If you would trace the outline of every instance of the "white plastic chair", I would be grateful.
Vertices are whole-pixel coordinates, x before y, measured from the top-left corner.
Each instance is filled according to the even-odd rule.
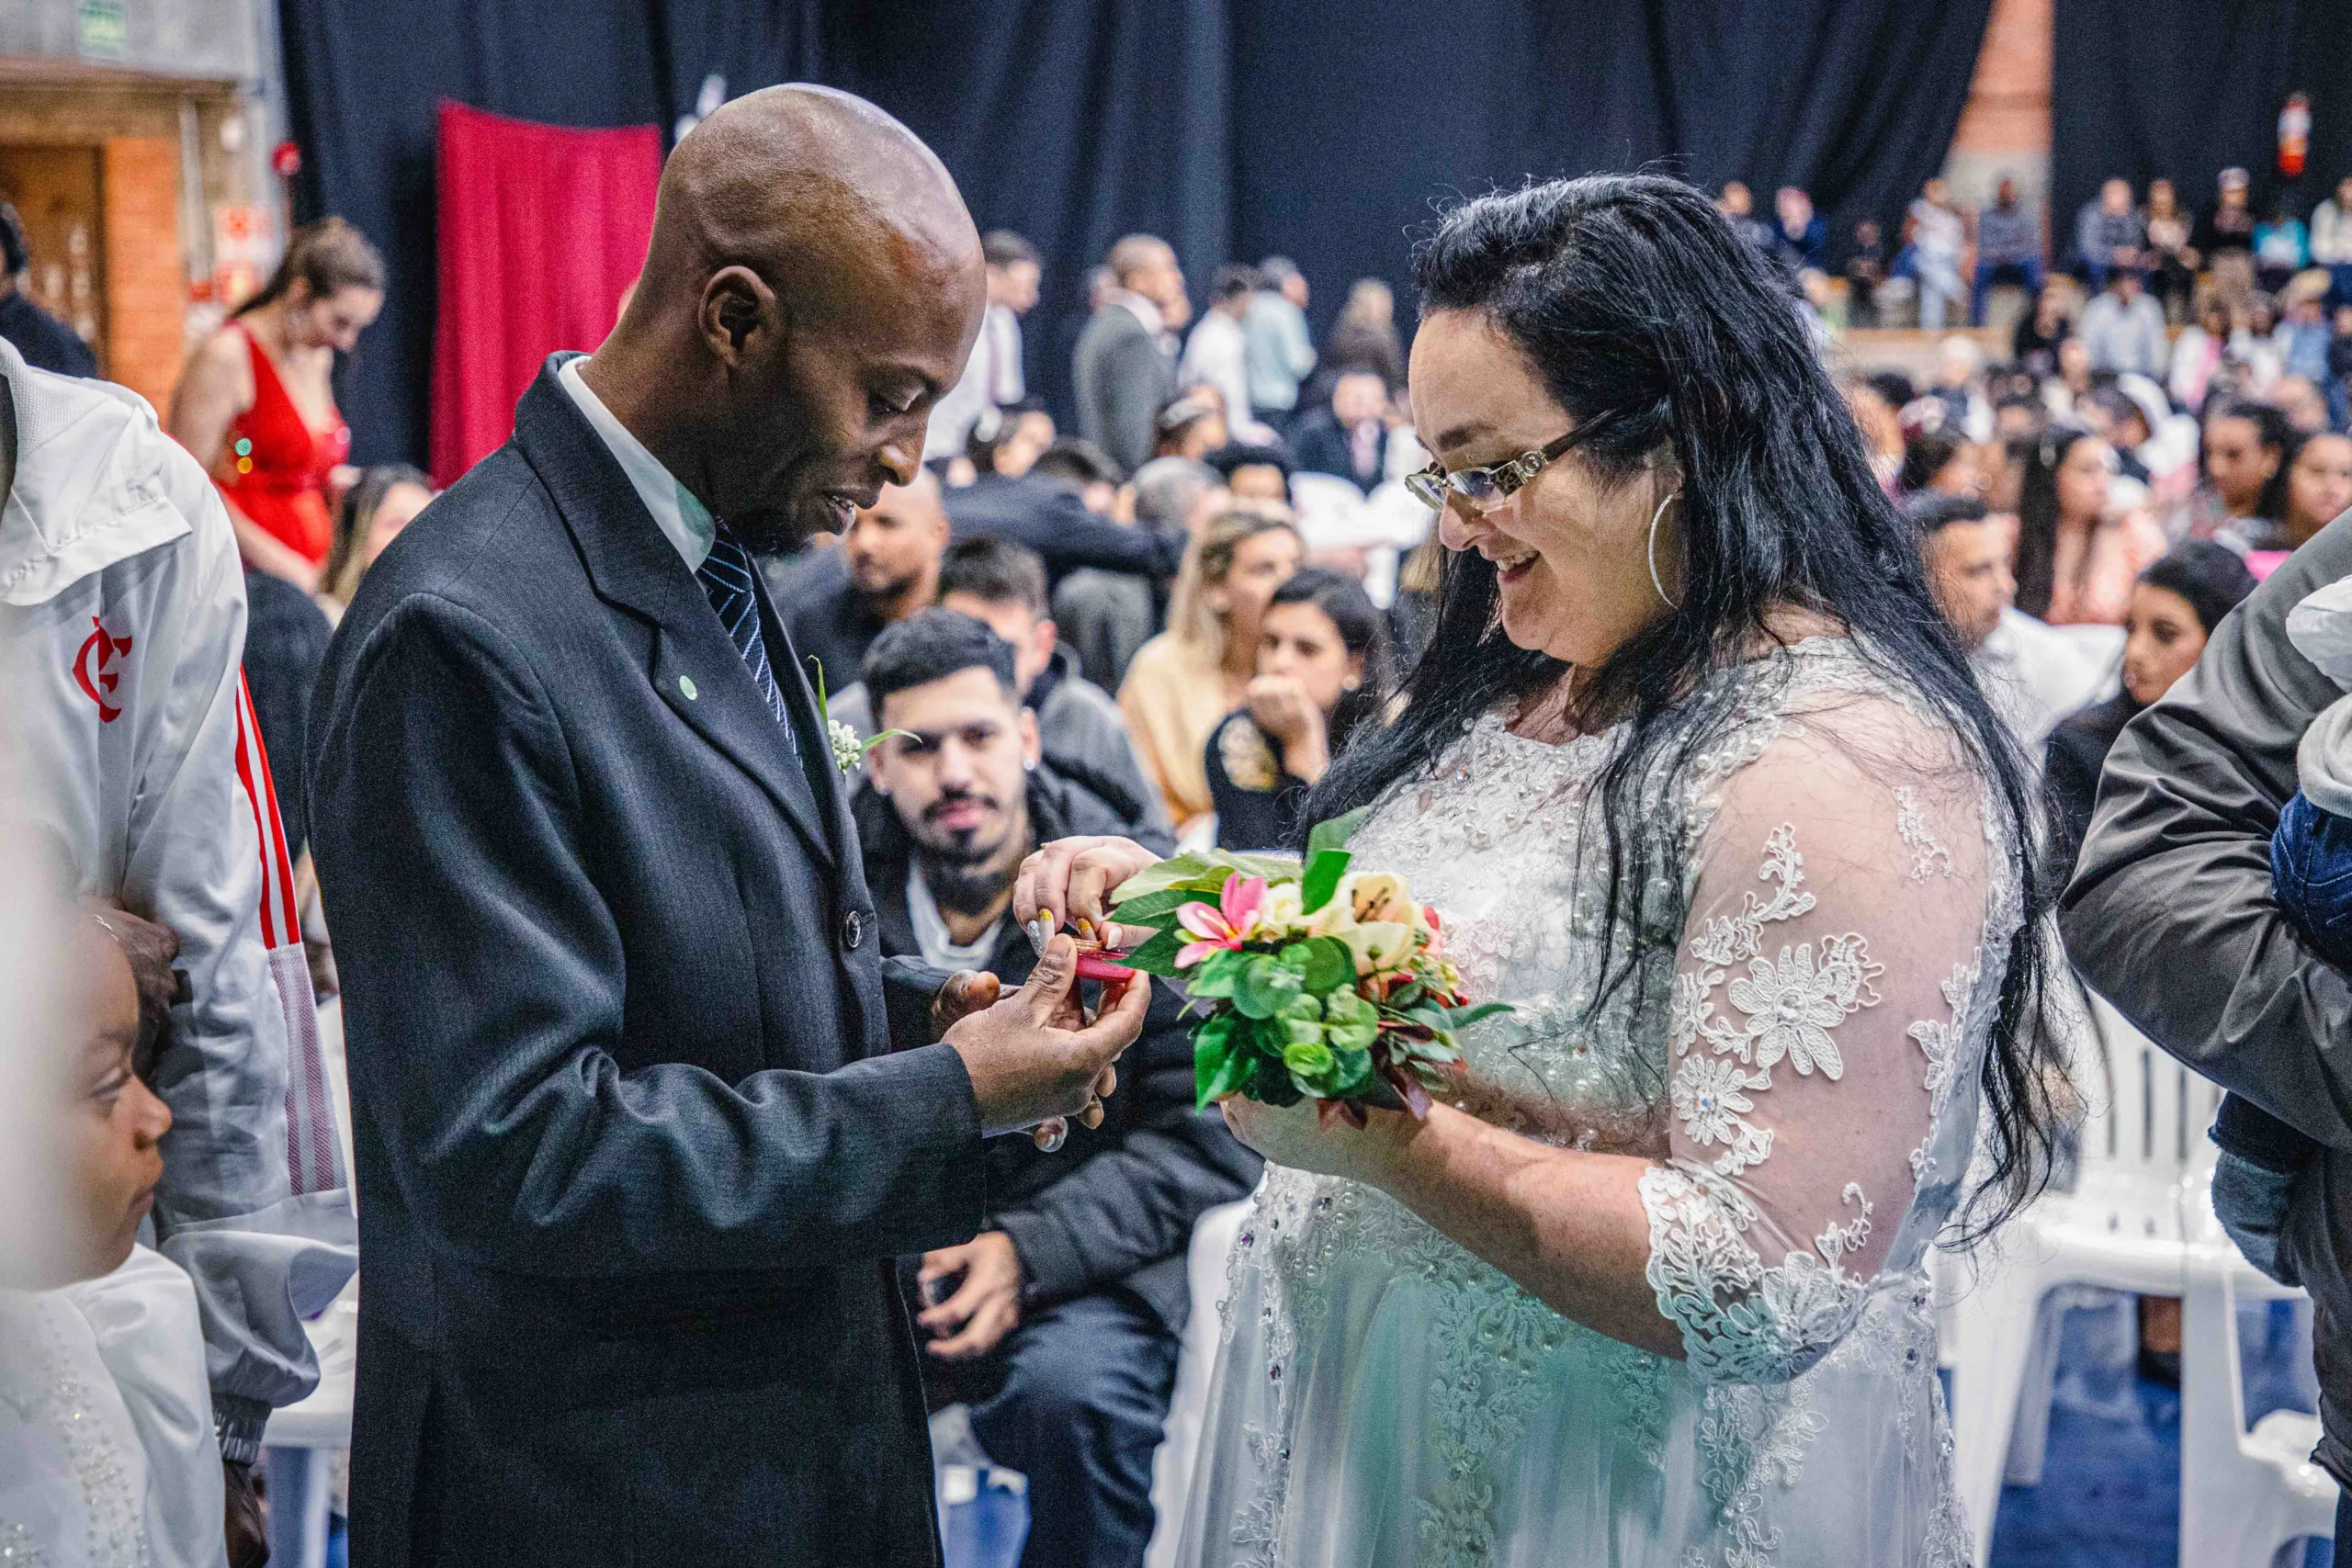
[[[1221,1312],[1230,1255],[1251,1200],[1244,1200],[1210,1209],[1195,1223],[1187,1257],[1191,1311],[1182,1338],[1163,1441],[1156,1452],[1151,1496],[1156,1517],[1155,1529],[1145,1558],[1146,1568],[1173,1568],[1187,1505],[1221,1336]]]
[[[1968,1268],[1947,1265],[1938,1271],[1953,1390],[1956,1478],[1980,1568],[1986,1564],[2002,1483],[2038,1485],[2041,1474],[2060,1324],[2044,1301],[2058,1287],[2077,1284],[2184,1299],[2180,1562],[2182,1568],[2267,1568],[2278,1546],[2303,1536],[2331,1537],[2336,1488],[2306,1457],[2318,1436],[2317,1417],[2279,1411],[2246,1431],[2233,1303],[2239,1296],[2267,1300],[2300,1295],[2252,1269],[2221,1231],[2210,1204],[2213,1153],[2206,1136],[2221,1091],[2161,1052],[2099,996],[2089,996],[2090,1021],[2104,1047],[2106,1093],[2092,1096],[2075,1190],[2044,1196]]]

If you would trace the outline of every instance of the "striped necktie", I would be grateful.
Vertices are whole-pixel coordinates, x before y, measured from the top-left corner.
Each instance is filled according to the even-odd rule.
[[[709,554],[695,574],[710,604],[798,759],[800,755],[797,739],[765,650],[752,575],[756,570],[749,555],[722,525],[715,528]]]

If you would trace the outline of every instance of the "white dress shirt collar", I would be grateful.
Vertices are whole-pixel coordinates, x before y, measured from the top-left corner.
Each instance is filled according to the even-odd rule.
[[[1167,334],[1165,317],[1157,303],[1137,292],[1123,289],[1114,289],[1109,296],[1109,302],[1125,308],[1133,313],[1152,337],[1158,339]]]
[[[613,455],[664,536],[673,544],[691,572],[698,571],[711,551],[716,525],[711,513],[613,414],[587,385],[581,370],[588,356],[583,355],[566,360],[559,369],[559,380]]]

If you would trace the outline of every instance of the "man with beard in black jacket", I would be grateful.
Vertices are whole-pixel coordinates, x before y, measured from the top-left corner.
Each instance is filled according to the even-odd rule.
[[[989,1214],[975,1240],[926,1254],[916,1284],[932,1402],[967,1402],[974,1432],[992,1458],[1028,1475],[1032,1524],[1023,1562],[1136,1567],[1153,1531],[1150,1483],[1189,1302],[1185,1256],[1193,1222],[1207,1209],[1246,1194],[1261,1163],[1194,1101],[1191,1041],[1176,992],[1161,986],[1098,1128],[1072,1125],[1066,1146],[1045,1153],[1028,1140],[995,1139],[985,1151]],[[854,809],[884,954],[899,963],[993,975],[1007,990],[1021,985],[1036,958],[1011,908],[1017,867],[1037,845],[1071,835],[1128,835],[1164,852],[1166,836],[1041,763],[1035,716],[1022,706],[1012,647],[974,616],[935,608],[887,628],[867,654],[863,676],[885,736],[872,750]]]

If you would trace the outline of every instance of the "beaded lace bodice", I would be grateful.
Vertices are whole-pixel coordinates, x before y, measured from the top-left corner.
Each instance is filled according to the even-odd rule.
[[[1427,778],[1391,794],[1351,843],[1360,864],[1397,871],[1442,914],[1470,995],[1515,1007],[1465,1032],[1465,1111],[1552,1145],[1640,1155],[1656,1162],[1640,1182],[1658,1310],[1679,1328],[1687,1359],[1679,1366],[1571,1324],[1383,1193],[1273,1166],[1236,1252],[1234,1297],[1257,1303],[1253,1353],[1275,1392],[1300,1347],[1329,1332],[1329,1283],[1338,1271],[1378,1269],[1436,1299],[1430,1405],[1440,1473],[1417,1506],[1427,1562],[1484,1562],[1493,1530],[1496,1457],[1510,1450],[1532,1409],[1574,1382],[1617,1402],[1623,1450],[1638,1468],[1702,1475],[1717,1535],[1685,1562],[1776,1562],[1766,1489],[1794,1482],[1825,1420],[1812,1394],[1821,1376],[1859,1368],[1907,1381],[1899,1436],[1908,1461],[1934,1468],[1933,1316],[1923,1254],[1955,1206],[1974,1130],[1976,1077],[2019,908],[2011,834],[1982,773],[1947,728],[1895,690],[1849,641],[1816,637],[1729,674],[1736,705],[1722,736],[1610,817],[1597,785],[1621,732],[1550,746],[1514,737],[1494,715],[1473,724]],[[1232,1531],[1237,1562],[1277,1563],[1296,1416],[1280,1392],[1248,1433],[1258,1485]],[[1608,908],[1611,834],[1650,834],[1641,930],[1630,930],[1631,889]],[[1956,1513],[1945,1509],[1923,1561],[1965,1553]],[[1695,1467],[1669,1459],[1676,1442],[1696,1444]]]

